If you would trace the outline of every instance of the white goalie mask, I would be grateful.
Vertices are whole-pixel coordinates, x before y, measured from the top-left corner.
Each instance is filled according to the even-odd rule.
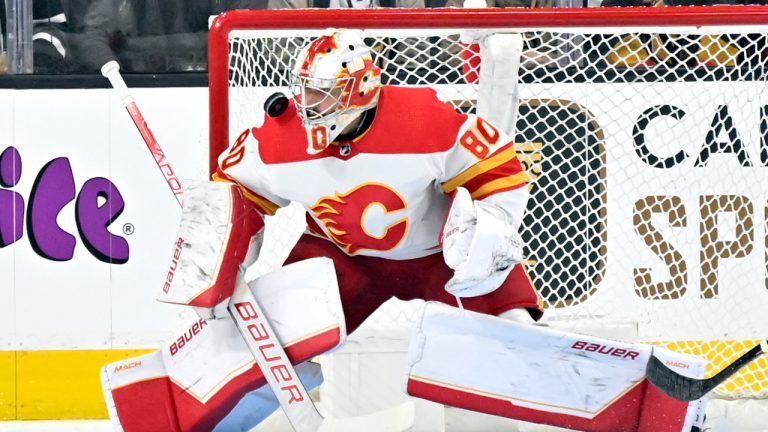
[[[374,64],[370,49],[356,32],[348,30],[333,30],[327,34],[319,37],[303,48],[297,57],[293,72],[294,98],[298,113],[307,132],[308,146],[306,151],[310,154],[317,154],[327,148],[344,129],[364,112],[377,104],[381,88],[381,70]]]

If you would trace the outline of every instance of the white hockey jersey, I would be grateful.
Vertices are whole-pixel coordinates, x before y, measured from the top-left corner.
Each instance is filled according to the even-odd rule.
[[[459,186],[467,188],[474,199],[491,199],[499,193],[523,188],[528,178],[518,159],[511,139],[477,116],[457,113],[451,106],[440,101],[432,89],[384,86],[382,90],[373,123],[366,132],[352,141],[335,143],[319,155],[309,155],[306,151],[306,134],[293,104],[278,118],[266,117],[263,126],[243,132],[236,141],[219,159],[219,169],[214,178],[238,182],[247,194],[267,215],[294,200],[308,209],[310,230],[328,238],[350,255],[376,256],[391,259],[410,259],[428,255],[440,250],[438,239],[451,198],[449,194]]]

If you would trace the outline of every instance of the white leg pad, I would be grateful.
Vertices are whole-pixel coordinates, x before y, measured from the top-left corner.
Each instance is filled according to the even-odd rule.
[[[113,424],[128,432],[213,430],[247,395],[265,384],[264,377],[232,319],[206,320],[201,319],[158,351],[143,356],[109,364],[102,369],[102,385]],[[346,339],[345,324],[333,262],[326,258],[315,258],[295,263],[261,277],[249,285],[292,362],[300,362],[339,347]],[[319,370],[312,366],[296,367],[300,377],[308,376],[311,380],[304,385],[309,388],[319,384]],[[262,417],[251,414],[247,419],[248,424]],[[228,417],[231,423],[243,419]]]
[[[645,368],[652,354],[697,376],[703,376],[705,362],[697,357],[679,354],[649,345],[624,343],[513,322],[495,317],[460,310],[437,303],[428,303],[416,325],[409,353],[406,392],[411,395],[461,408],[533,422],[586,431],[622,432],[690,431],[692,404],[675,400],[662,393],[645,380]]]

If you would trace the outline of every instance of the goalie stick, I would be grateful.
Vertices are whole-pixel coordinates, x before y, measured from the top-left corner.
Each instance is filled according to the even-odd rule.
[[[715,375],[706,379],[689,378],[674,371],[668,367],[660,360],[651,355],[646,371],[646,377],[652,384],[668,395],[676,399],[684,401],[692,401],[700,399],[720,384],[766,352],[768,352],[768,340],[762,342],[746,352]]]
[[[323,417],[309,396],[258,303],[246,284],[237,286],[228,304],[228,310],[293,428],[298,432],[356,432],[362,430],[388,432],[404,431],[414,424],[414,403],[409,402],[364,416],[336,419]],[[119,71],[119,63],[111,61],[102,66],[101,72],[110,82],[140,133],[180,206],[183,202],[183,188],[130,93]],[[260,252],[258,260],[246,270],[245,281],[249,282],[281,266],[303,232],[303,225],[291,224],[298,229],[291,231],[289,241],[279,243],[280,247],[268,258]],[[272,368],[279,366],[284,372],[280,374],[283,382],[279,382]],[[264,354],[265,343],[269,345],[271,355],[268,359]],[[267,243],[268,231],[262,245]]]
[[[123,105],[133,121],[135,125],[153,156],[158,167],[162,173],[175,197],[181,206],[182,200],[183,190],[180,182],[154,136],[148,126],[144,118],[127,87],[119,72],[119,64],[115,61],[110,61],[103,65],[100,72],[109,80],[113,88],[117,91]]]

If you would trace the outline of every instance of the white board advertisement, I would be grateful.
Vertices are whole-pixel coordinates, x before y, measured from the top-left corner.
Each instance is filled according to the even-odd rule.
[[[699,317],[711,327],[719,326],[735,338],[752,337],[754,327],[768,325],[768,318],[756,304],[765,304],[765,223],[768,171],[761,152],[765,149],[762,106],[768,105],[768,98],[755,83],[634,83],[627,84],[529,85],[520,96],[525,101],[546,93],[552,99],[571,101],[587,110],[604,135],[605,201],[605,270],[590,297],[568,311],[619,321],[637,319],[652,323],[639,330],[641,339],[703,338],[693,321],[676,326],[678,317]],[[5,350],[157,347],[178,325],[183,308],[154,301],[168,264],[180,210],[150,154],[112,91],[96,90],[0,90],[0,152],[5,152],[0,200],[23,203],[22,208],[0,206],[4,246],[0,250],[0,345]],[[186,89],[136,89],[134,95],[179,178],[204,178],[207,171],[207,88]],[[645,268],[654,282],[665,282],[684,269],[669,267],[638,233],[634,206],[649,197],[674,197],[684,209],[677,222],[667,213],[653,213],[652,224],[685,261],[684,287],[675,299],[650,300],[637,295],[633,274]],[[723,255],[718,261],[718,294],[701,295],[702,262],[712,260],[705,255],[712,251],[701,237],[701,197],[715,195],[741,196],[743,205],[750,210],[748,223],[736,223],[734,211],[725,211],[715,219],[723,241],[749,235],[743,255]],[[733,150],[704,152],[713,143],[735,141],[715,125],[731,120],[745,154]],[[21,161],[21,175],[6,172],[11,160]],[[646,96],[626,104],[627,93]],[[7,227],[24,225],[21,236]],[[634,139],[639,126],[643,133],[642,143]]]

